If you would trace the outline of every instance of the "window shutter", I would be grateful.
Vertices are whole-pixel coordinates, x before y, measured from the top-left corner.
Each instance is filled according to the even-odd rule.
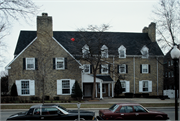
[[[142,81],[139,81],[139,92],[144,92],[142,91],[143,85]]]
[[[149,67],[149,74],[150,72],[151,68],[150,70],[150,64]]]
[[[34,80],[30,80],[30,95],[35,95],[35,81]]]
[[[126,81],[126,92],[130,92],[130,82],[128,81]]]
[[[140,73],[142,73],[142,65],[140,65]]]
[[[66,70],[67,68],[67,58],[64,58],[65,68]]]
[[[126,65],[126,73],[128,73],[128,65]]]
[[[53,68],[54,70],[56,65],[55,62],[55,58],[53,58]]]
[[[148,81],[148,91],[151,92],[152,92],[152,81]]]
[[[21,80],[16,80],[16,84],[18,95],[21,95]]]
[[[27,69],[26,68],[26,58],[23,58],[23,70]]]
[[[108,72],[110,75],[110,67],[111,65],[109,63],[108,68]]]
[[[35,70],[38,70],[38,61],[36,57],[35,60]]]
[[[57,95],[61,95],[62,93],[62,80],[57,80]]]
[[[72,94],[72,88],[75,82],[75,80],[70,80],[70,94]]]
[[[99,66],[99,72],[101,75],[101,63]]]
[[[117,65],[117,73],[119,73],[119,65]]]
[[[90,73],[92,73],[92,65],[90,65]]]

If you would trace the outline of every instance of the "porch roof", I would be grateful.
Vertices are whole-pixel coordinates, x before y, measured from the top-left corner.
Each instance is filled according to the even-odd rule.
[[[108,75],[96,75],[96,77],[104,81],[113,81],[113,79]]]

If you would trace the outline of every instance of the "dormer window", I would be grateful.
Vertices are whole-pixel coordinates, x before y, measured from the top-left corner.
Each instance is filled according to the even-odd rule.
[[[101,57],[104,58],[108,58],[108,49],[106,45],[103,45],[101,48]]]
[[[149,56],[149,50],[146,46],[142,46],[144,47],[141,49],[142,58],[148,58]]]
[[[90,54],[89,50],[89,46],[87,45],[88,44],[84,45],[83,49],[82,47],[83,58],[88,58],[89,52]]]
[[[118,48],[119,58],[126,58],[126,48],[122,45]]]

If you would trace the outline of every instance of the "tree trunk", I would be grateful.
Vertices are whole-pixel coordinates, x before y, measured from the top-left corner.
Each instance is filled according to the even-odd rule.
[[[96,89],[96,72],[94,72],[93,75],[94,78],[93,87],[92,95],[91,99],[94,100]]]
[[[43,85],[43,91],[42,102],[44,105],[44,84],[45,86],[44,82],[44,78],[42,79]]]

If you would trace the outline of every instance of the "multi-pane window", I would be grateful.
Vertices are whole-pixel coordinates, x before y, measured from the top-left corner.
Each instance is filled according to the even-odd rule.
[[[126,64],[121,64],[119,67],[119,73],[126,73]]]
[[[103,45],[101,49],[101,57],[104,58],[108,58],[108,49],[106,45]]]
[[[119,54],[119,58],[126,58],[126,49],[122,44],[118,49]]]
[[[148,73],[148,64],[142,64],[142,73]]]
[[[143,46],[142,50],[141,48],[142,58],[148,58],[149,56],[149,49],[145,46]]]
[[[90,72],[90,64],[84,64],[84,73],[85,73],[89,74]]]
[[[56,58],[56,69],[64,69],[65,67],[65,65],[64,58],[58,57],[60,58]]]
[[[122,92],[126,92],[126,82],[124,81],[121,82]]]
[[[62,94],[70,94],[70,80],[62,80]]]
[[[82,48],[83,58],[88,58],[89,56],[90,50],[89,52],[89,47],[90,46],[86,45]]]
[[[26,58],[26,69],[29,70],[34,70],[35,68],[35,58]]]
[[[21,91],[22,95],[30,94],[29,85],[29,81],[21,81]]]
[[[148,81],[143,81],[143,91],[148,91]]]
[[[175,72],[171,71],[171,76],[174,77],[174,73]]]
[[[105,65],[101,65],[101,73],[108,73],[108,64],[103,64]]]

